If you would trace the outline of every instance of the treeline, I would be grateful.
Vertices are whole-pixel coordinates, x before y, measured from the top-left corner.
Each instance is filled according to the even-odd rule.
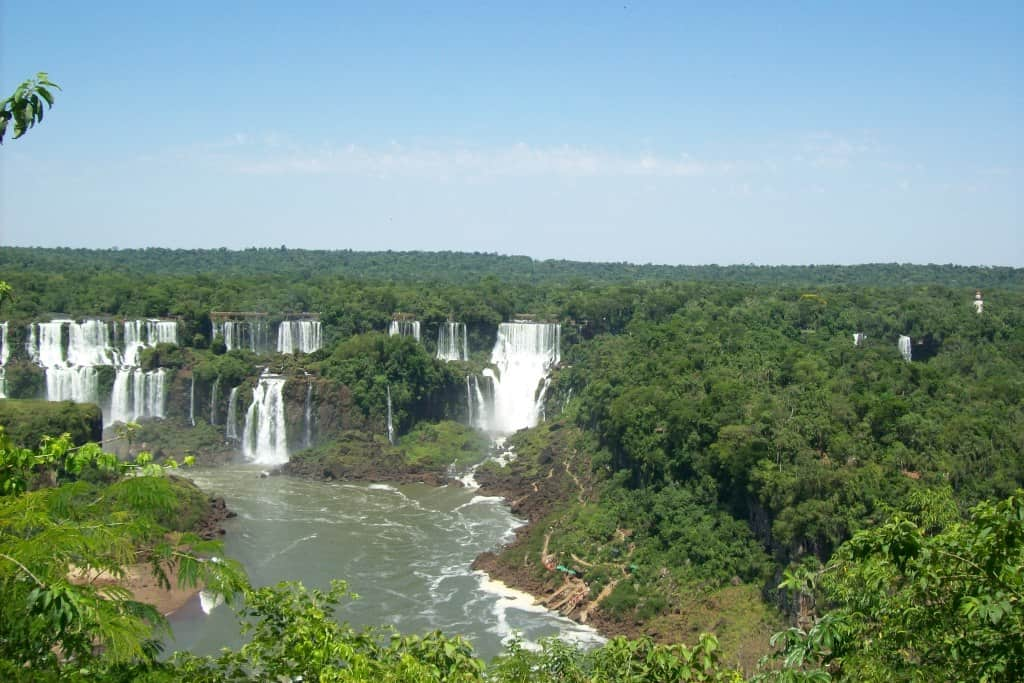
[[[324,275],[380,282],[437,282],[474,284],[490,276],[514,284],[563,282],[574,279],[590,283],[621,283],[645,281],[694,281],[815,285],[838,284],[879,286],[938,284],[950,287],[1017,288],[1024,286],[1024,270],[1007,267],[978,267],[953,265],[871,264],[848,266],[826,265],[793,266],[719,265],[669,265],[543,260],[491,253],[399,251],[368,252],[289,249],[284,248],[251,248],[243,250],[146,248],[142,249],[0,248],[0,272],[25,269],[54,274],[71,270],[84,272],[183,276],[214,272],[225,276],[282,276],[296,280]]]

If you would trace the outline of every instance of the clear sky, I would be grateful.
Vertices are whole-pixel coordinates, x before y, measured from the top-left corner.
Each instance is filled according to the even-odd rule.
[[[0,243],[7,245],[327,248],[485,251],[555,258],[687,264],[925,262],[1024,266],[1024,130],[1024,2],[577,2],[148,2],[0,2],[0,91],[6,97],[23,78],[45,69],[64,88],[42,125],[0,148]]]

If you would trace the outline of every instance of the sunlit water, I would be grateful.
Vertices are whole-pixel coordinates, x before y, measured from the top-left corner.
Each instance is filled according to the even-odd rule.
[[[301,581],[308,587],[327,587],[332,578],[344,579],[360,599],[345,605],[340,617],[355,625],[390,624],[402,633],[419,634],[437,629],[470,637],[478,655],[488,659],[502,650],[502,644],[514,630],[528,643],[553,634],[581,642],[600,640],[593,631],[533,604],[529,597],[488,580],[486,576],[469,568],[476,555],[510,540],[519,523],[498,498],[480,496],[465,488],[320,482],[281,476],[261,478],[259,466],[230,465],[219,468],[191,471],[190,476],[206,491],[223,495],[238,517],[226,522],[225,553],[243,563],[254,585],[265,585],[288,579]],[[204,616],[196,600],[171,618],[175,639],[168,648],[203,654],[242,643],[233,611],[223,606]]]

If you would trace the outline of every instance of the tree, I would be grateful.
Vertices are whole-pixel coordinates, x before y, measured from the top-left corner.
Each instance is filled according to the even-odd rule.
[[[972,509],[968,521],[951,524],[931,535],[929,520],[900,513],[881,526],[860,532],[841,548],[815,580],[835,607],[806,632],[796,627],[775,635],[772,643],[780,646],[785,669],[765,677],[785,681],[834,679],[864,681],[940,680],[1017,681],[1024,679],[1024,491],[999,502],[983,502]],[[806,584],[806,577],[788,576],[790,589],[796,581]]]
[[[61,89],[58,85],[50,81],[47,72],[38,72],[35,77],[23,81],[16,89],[12,95],[0,103],[0,144],[2,144],[9,123],[13,120],[13,139],[19,138],[37,123],[42,122],[45,108],[52,108],[54,97],[51,89]]]

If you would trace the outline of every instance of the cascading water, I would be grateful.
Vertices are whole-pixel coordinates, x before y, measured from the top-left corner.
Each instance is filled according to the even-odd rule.
[[[390,388],[388,385],[387,390],[387,434],[389,443],[394,444],[394,432],[393,419],[392,402]]]
[[[389,336],[412,336],[416,341],[420,341],[420,321],[410,320],[392,320],[389,325],[388,332]]]
[[[492,381],[493,395],[490,414],[485,416],[481,410],[476,423],[485,430],[499,434],[509,434],[519,429],[535,426],[542,412],[543,399],[549,380],[548,373],[560,361],[560,325],[546,323],[515,322],[500,324],[496,342],[490,361],[497,367],[497,373],[487,368],[483,374]]]
[[[243,432],[243,453],[247,459],[259,464],[272,465],[280,465],[288,462],[287,439],[283,397],[282,392],[286,379],[282,376],[264,372],[253,392],[253,402],[247,410]]]
[[[899,351],[905,361],[910,362],[912,359],[911,337],[904,335],[900,335],[898,343]]]
[[[0,323],[0,398],[6,398],[6,364],[9,358],[10,353],[8,343],[8,322]]]
[[[195,377],[193,373],[191,378],[190,389],[190,395],[189,418],[191,426],[195,427]]]
[[[855,347],[861,347],[865,343],[866,335],[862,333],[853,333],[853,342]]]
[[[110,327],[105,323],[98,320],[86,320],[79,323],[73,322],[69,323],[69,342],[67,358],[67,363],[73,366],[87,366],[118,365],[119,355],[110,343]]]
[[[466,325],[464,323],[446,322],[439,327],[437,351],[437,358],[446,361],[467,361],[469,357]]]
[[[308,382],[304,410],[304,448],[309,448],[312,444],[312,382]]]
[[[278,328],[277,352],[282,354],[305,353],[312,353],[322,348],[321,331],[321,322],[314,320],[292,320],[281,322]]]
[[[226,419],[225,438],[230,440],[237,441],[239,440],[238,430],[237,425],[238,421],[237,410],[237,403],[239,391],[239,387],[237,386],[232,388],[229,395],[228,410]]]
[[[111,400],[110,423],[134,421],[142,417],[156,417],[161,418],[165,417],[166,377],[166,370],[162,368],[152,371],[144,371],[140,368],[119,368],[115,377]]]
[[[265,353],[271,349],[270,343],[269,324],[263,320],[228,320],[214,325],[214,334],[222,338],[228,351],[241,348],[247,348],[252,352],[260,354]]]
[[[217,405],[220,380],[220,376],[218,376],[213,383],[211,391],[210,410],[210,417],[209,421],[210,425],[216,425],[217,413]]]
[[[177,345],[177,322],[154,319],[146,320],[125,320],[124,325],[124,344],[123,365],[132,367],[140,365],[139,354],[142,349],[147,347],[151,348],[161,343],[168,343]]]

